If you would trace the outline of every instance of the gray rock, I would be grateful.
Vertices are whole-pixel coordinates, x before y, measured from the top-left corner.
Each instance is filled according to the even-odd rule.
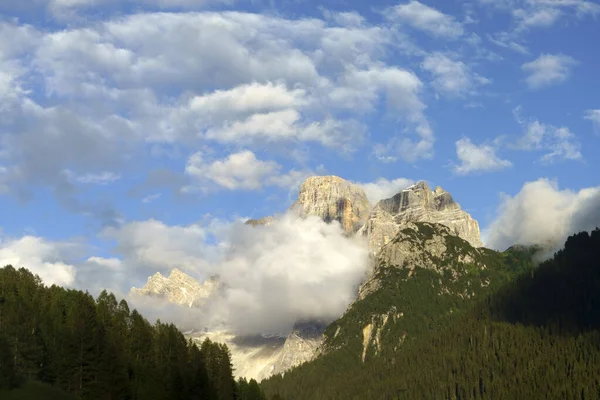
[[[301,186],[297,201],[292,205],[291,210],[302,217],[311,215],[320,217],[326,222],[339,221],[346,233],[353,234],[361,228],[368,216],[371,206],[364,191],[361,187],[336,176],[315,176],[307,179]]]
[[[184,305],[188,307],[198,306],[217,291],[219,284],[218,279],[214,277],[209,278],[205,283],[201,285],[192,277],[175,268],[171,272],[168,278],[158,272],[148,278],[147,283],[141,288],[132,288],[130,292],[135,295],[141,295],[163,297],[173,304]]]
[[[422,181],[403,190],[391,198],[380,201],[373,209],[363,227],[357,233],[368,237],[369,247],[372,254],[377,254],[381,248],[396,236],[403,226],[410,222],[428,222],[442,224],[450,228],[452,233],[466,240],[475,247],[481,247],[480,232],[478,223],[454,201],[451,195],[439,186],[432,192],[425,182]]]

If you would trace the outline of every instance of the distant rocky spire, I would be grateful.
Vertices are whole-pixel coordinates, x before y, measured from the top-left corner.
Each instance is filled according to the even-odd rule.
[[[171,272],[168,278],[158,272],[148,278],[147,283],[141,288],[132,288],[130,292],[135,295],[146,295],[166,298],[171,303],[183,305],[190,307],[197,306],[213,294],[217,289],[219,284],[217,277],[210,277],[204,284],[200,285],[195,279],[175,267]]]

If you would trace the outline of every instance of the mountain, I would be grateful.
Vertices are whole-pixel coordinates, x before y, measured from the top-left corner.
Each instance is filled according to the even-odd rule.
[[[173,304],[183,305],[188,307],[199,306],[207,299],[217,291],[219,284],[217,277],[211,277],[201,285],[195,279],[176,268],[175,267],[167,278],[158,272],[148,278],[147,283],[141,288],[132,288],[130,293],[134,295],[141,295],[163,297]]]
[[[536,249],[517,245],[503,253],[472,247],[455,236],[445,253],[461,252],[432,266],[425,257],[414,269],[403,254],[398,259],[402,264],[385,264],[394,257],[390,250],[380,261],[375,274],[380,285],[350,307],[346,314],[327,328],[326,334],[329,350],[313,361],[263,382],[262,386],[268,395],[278,394],[287,400],[318,399],[380,399],[384,398],[489,399],[505,398],[526,399],[598,399],[600,394],[600,266],[600,230],[584,232],[570,237],[552,259],[534,267],[532,261]],[[423,233],[430,228],[429,224],[417,224],[419,233],[402,232],[401,241],[422,242],[423,250],[427,240]],[[474,261],[461,263],[460,254],[470,254]]]
[[[390,263],[399,263],[400,252],[407,257],[406,262],[412,263],[427,252],[440,256],[445,252],[443,238],[458,235],[477,246],[481,245],[478,223],[455,202],[450,194],[439,187],[432,192],[424,182],[420,182],[400,192],[392,198],[381,201],[374,207],[370,204],[364,191],[360,186],[336,176],[314,176],[305,180],[301,186],[296,200],[289,211],[300,217],[316,216],[327,222],[337,221],[348,235],[357,234],[367,236],[373,256],[383,247],[387,249],[383,257],[388,257]],[[233,363],[238,376],[261,379],[308,361],[332,346],[337,346],[337,341],[323,336],[325,326],[319,321],[299,321],[294,330],[285,337],[237,337],[228,331],[198,332],[192,335],[197,341],[205,338],[226,343],[231,350]],[[172,302],[189,306],[198,305],[197,296],[200,285],[179,271],[174,270],[175,279],[166,278],[159,274],[152,276],[141,290],[133,289],[134,293],[166,296]],[[404,244],[395,246],[384,246],[401,231],[418,229],[416,224],[425,221],[436,222],[444,225],[435,225],[436,235],[441,237],[423,247],[405,248],[409,243],[399,239]],[[246,221],[247,226],[260,227],[277,223],[277,217],[270,216]],[[376,274],[362,286],[358,295],[360,300],[380,283]],[[472,249],[473,255],[464,255],[466,264],[472,259],[479,259],[485,251]],[[429,259],[421,268],[430,268],[438,259]],[[429,229],[424,225],[419,225],[421,229]]]
[[[371,211],[364,225],[357,233],[368,238],[370,251],[375,254],[389,241],[394,238],[403,225],[409,222],[425,222],[438,223],[449,227],[454,234],[466,240],[474,247],[482,247],[478,222],[471,217],[467,212],[463,211],[458,203],[454,201],[451,195],[439,186],[432,192],[425,182],[421,181],[401,191],[393,197],[379,201]]]
[[[507,255],[483,248],[475,248],[467,241],[455,235],[453,231],[445,225],[422,222],[408,222],[394,238],[383,247],[377,256],[373,273],[360,287],[357,298],[342,317],[328,326],[325,332],[323,352],[344,348],[346,353],[351,352],[362,361],[374,355],[397,350],[404,341],[413,339],[445,324],[448,318],[465,310],[472,302],[488,293],[511,277],[532,267],[532,263],[526,259],[512,264],[506,262]]]
[[[352,234],[359,230],[365,222],[371,207],[364,190],[359,186],[336,176],[314,176],[306,179],[300,188],[297,201],[291,206],[291,210],[301,217],[311,215],[320,217],[326,222],[338,221],[347,233]]]
[[[322,341],[325,325],[316,321],[298,322],[289,334],[280,336],[275,335],[271,336],[258,335],[250,336],[239,336],[225,330],[218,330],[199,332],[192,332],[185,334],[200,345],[207,338],[212,341],[226,344],[230,351],[234,374],[238,377],[249,379],[263,380],[274,374],[283,373],[291,368],[313,359],[317,353]]]

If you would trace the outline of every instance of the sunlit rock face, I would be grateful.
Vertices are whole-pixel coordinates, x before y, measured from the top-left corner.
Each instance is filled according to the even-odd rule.
[[[379,201],[370,213],[363,227],[357,233],[368,238],[370,252],[375,254],[397,234],[403,226],[410,222],[423,222],[438,223],[449,227],[452,233],[466,240],[474,247],[481,247],[480,231],[478,223],[454,201],[450,194],[438,186],[432,191],[425,182],[422,181],[403,190],[391,198]]]
[[[338,221],[347,233],[352,234],[359,230],[367,219],[371,206],[364,191],[361,187],[336,176],[315,176],[307,179],[301,186],[297,201],[292,205],[291,210],[301,216],[319,216],[326,222]]]
[[[209,278],[204,284],[200,284],[192,277],[175,268],[167,278],[158,272],[148,278],[147,283],[141,288],[132,288],[130,292],[134,295],[142,295],[160,297],[166,298],[170,303],[182,305],[189,307],[199,306],[207,299],[216,292],[218,285],[218,279],[214,277]]]
[[[305,362],[313,360],[319,352],[319,348],[322,343],[325,324],[318,322],[303,322],[295,325],[293,331],[286,335],[269,335],[239,336],[227,331],[216,331],[192,332],[188,334],[198,345],[206,338],[216,342],[225,343],[230,349],[235,376],[260,381],[278,373],[282,373]]]

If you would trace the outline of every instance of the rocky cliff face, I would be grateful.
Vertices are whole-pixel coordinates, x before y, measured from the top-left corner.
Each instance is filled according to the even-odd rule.
[[[371,277],[360,286],[358,297],[358,302],[378,290],[381,285],[381,270],[392,266],[409,270],[408,274],[409,278],[415,268],[431,270],[441,274],[447,269],[455,279],[459,269],[465,265],[472,265],[478,269],[486,269],[481,251],[471,246],[461,245],[452,229],[444,225],[427,223],[415,223],[409,222],[404,225],[394,238],[383,247],[378,254],[376,266]]]
[[[479,224],[469,214],[461,209],[459,204],[455,202],[450,194],[438,186],[433,192],[424,181],[403,190],[391,198],[379,201],[370,213],[363,227],[357,233],[368,237],[370,251],[375,254],[386,244],[409,222],[423,222],[438,223],[449,227],[452,233],[466,240],[475,247],[481,247]]]
[[[339,221],[346,233],[353,234],[363,225],[367,218],[371,207],[364,191],[361,187],[336,176],[317,176],[309,178],[302,184],[297,201],[292,205],[291,210],[302,217],[310,215],[319,216],[326,222]]]
[[[254,336],[240,337],[226,331],[216,331],[189,333],[190,337],[199,344],[206,338],[218,342],[225,343],[231,351],[233,368],[235,376],[260,381],[273,375],[284,372],[305,362],[311,361],[315,357],[322,342],[325,325],[318,322],[297,323],[292,331],[286,336]]]
[[[278,374],[286,371],[305,362],[311,361],[317,355],[323,340],[323,333],[326,326],[324,323],[316,322],[300,322],[295,325],[293,330],[287,337],[280,355],[270,374]]]
[[[168,277],[164,276],[159,272],[148,278],[147,283],[141,288],[132,288],[131,293],[135,295],[145,295],[163,297],[173,304],[183,305],[188,307],[199,306],[205,300],[215,293],[218,287],[218,281],[216,277],[212,277],[203,284],[199,284],[195,279],[176,268],[173,269]]]

